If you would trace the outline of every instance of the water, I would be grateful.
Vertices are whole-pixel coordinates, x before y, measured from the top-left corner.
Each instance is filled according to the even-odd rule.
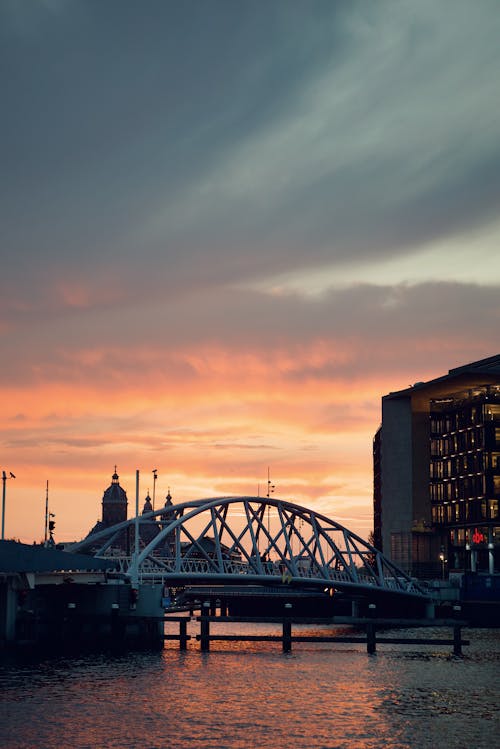
[[[92,655],[76,659],[44,660],[36,664],[4,663],[0,673],[0,744],[6,749],[71,747],[75,749],[272,749],[421,749],[440,747],[448,749],[493,749],[500,735],[498,673],[500,658],[500,630],[464,630],[464,636],[472,639],[462,658],[451,655],[451,646],[380,645],[376,655],[368,656],[364,645],[297,643],[290,654],[282,654],[279,643],[212,643],[210,653],[200,653],[198,644],[192,641],[187,652],[179,653],[176,643],[168,643],[162,653],[134,653],[121,656]],[[248,632],[273,631],[270,625],[248,625]]]

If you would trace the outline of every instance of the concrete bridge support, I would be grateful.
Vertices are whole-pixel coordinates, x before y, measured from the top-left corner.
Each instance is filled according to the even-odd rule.
[[[15,638],[16,628],[17,604],[17,592],[13,586],[12,580],[8,578],[0,584],[0,648],[4,644],[13,642]]]

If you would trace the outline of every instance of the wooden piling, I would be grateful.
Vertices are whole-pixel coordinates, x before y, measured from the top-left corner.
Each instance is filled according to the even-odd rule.
[[[461,657],[462,653],[461,625],[455,623],[453,633],[453,654]]]
[[[207,601],[203,603],[202,609],[202,613],[200,619],[200,640],[201,650],[204,652],[208,652],[210,648],[210,618],[209,616],[210,602]]]
[[[431,621],[415,620],[399,620],[374,618],[376,607],[369,609],[369,616],[365,618],[340,617],[326,618],[305,617],[292,617],[291,605],[286,608],[283,617],[264,616],[260,617],[221,616],[215,617],[209,616],[209,608],[203,604],[202,615],[197,618],[200,623],[200,634],[195,637],[200,642],[202,651],[209,651],[211,641],[240,642],[281,642],[284,654],[290,652],[294,642],[325,643],[366,643],[367,654],[376,654],[378,644],[437,645],[452,645],[454,655],[462,655],[462,646],[470,644],[469,640],[462,640],[462,627],[467,623],[459,620],[432,620],[432,626],[445,626],[453,629],[453,638],[425,637],[405,637],[377,635],[377,627],[394,628],[422,627],[430,626]],[[210,634],[210,622],[253,623],[268,623],[281,624],[282,630],[280,634],[271,635],[257,634]],[[343,635],[303,634],[292,635],[292,625],[298,624],[355,625],[365,628],[364,634]],[[168,639],[178,639],[174,635]]]
[[[374,622],[368,622],[366,625],[366,636],[367,654],[376,654],[376,631]]]
[[[183,651],[187,650],[187,643],[188,639],[187,632],[187,624],[188,618],[183,618],[185,619],[180,619],[179,624],[179,649]]]
[[[163,634],[163,640],[175,641],[179,641],[179,649],[184,651],[187,650],[187,644],[191,637],[187,632],[187,625],[191,618],[190,616],[173,616],[167,615],[162,618],[164,622],[175,622],[179,623],[179,634]]]
[[[292,647],[292,623],[290,618],[291,614],[292,604],[286,602],[285,607],[285,615],[283,619],[282,630],[282,646],[283,652],[290,652]]]

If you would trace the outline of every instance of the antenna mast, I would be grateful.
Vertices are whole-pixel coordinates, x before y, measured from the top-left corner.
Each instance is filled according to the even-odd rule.
[[[47,479],[46,484],[45,507],[45,525],[44,542],[44,546],[47,546],[48,536],[49,511],[48,506],[48,492],[49,482]]]

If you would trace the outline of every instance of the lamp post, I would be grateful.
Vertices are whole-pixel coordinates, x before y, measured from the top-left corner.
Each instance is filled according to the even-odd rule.
[[[3,485],[2,496],[2,515],[1,538],[2,542],[5,537],[4,531],[5,529],[5,515],[6,493],[6,482],[9,478],[16,479],[15,475],[10,471],[8,477],[4,469],[2,472],[2,481]]]
[[[441,552],[439,556],[439,557],[441,564],[442,579],[444,580],[445,578],[445,565],[447,560],[446,560],[444,552]]]
[[[155,490],[157,478],[157,469],[152,469],[153,477],[153,496],[152,505],[153,511],[155,508]]]

